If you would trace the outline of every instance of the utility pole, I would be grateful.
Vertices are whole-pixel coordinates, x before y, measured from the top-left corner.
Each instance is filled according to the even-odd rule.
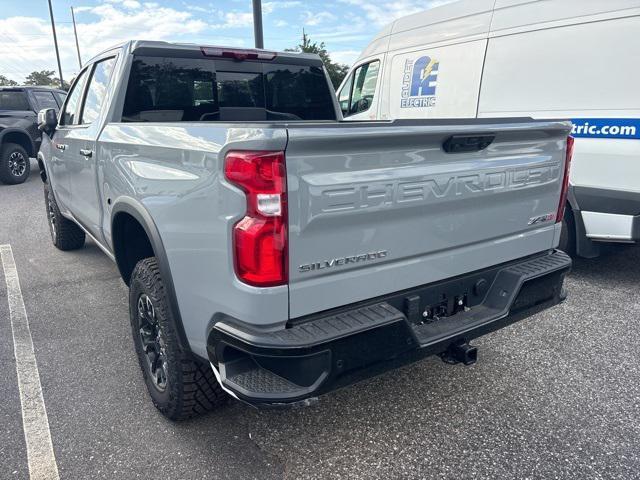
[[[77,52],[79,67],[81,70],[82,68],[82,64],[80,52],[77,32],[75,18],[73,6],[71,6],[71,11],[73,24],[75,40]]]
[[[255,47],[260,49],[264,48],[263,35],[262,17],[262,13],[261,0],[253,0],[253,21],[254,29]]]
[[[54,20],[51,0],[48,0],[48,3],[51,21],[53,34],[54,43],[57,60],[59,75],[61,89],[64,86],[62,68],[61,70],[61,65],[59,53],[56,33]]]

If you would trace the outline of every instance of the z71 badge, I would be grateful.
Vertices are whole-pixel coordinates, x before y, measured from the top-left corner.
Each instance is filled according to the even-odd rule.
[[[528,222],[528,225],[534,225],[547,222],[550,221],[555,220],[555,214],[553,213],[549,213],[547,214],[530,218]]]
[[[372,252],[351,256],[341,257],[323,261],[300,265],[298,268],[298,272],[306,272],[320,270],[344,265],[376,260],[387,257],[388,252],[384,249],[379,251]]]

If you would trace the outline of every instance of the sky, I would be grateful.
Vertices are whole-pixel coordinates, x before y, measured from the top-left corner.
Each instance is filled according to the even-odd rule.
[[[71,79],[79,71],[70,7],[74,7],[81,57],[84,62],[106,48],[130,39],[162,40],[224,46],[253,47],[252,0],[52,0],[64,80]],[[299,43],[303,29],[315,42],[324,42],[334,61],[351,64],[362,50],[382,27],[397,18],[449,2],[448,0],[262,0],[265,49],[279,50],[292,47]],[[0,0],[0,74],[20,82],[33,70],[57,70],[47,0]]]

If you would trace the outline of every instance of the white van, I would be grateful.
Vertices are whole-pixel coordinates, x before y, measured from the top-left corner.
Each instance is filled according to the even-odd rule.
[[[567,118],[573,119],[576,139],[570,178],[572,187],[560,247],[587,257],[597,256],[602,241],[632,242],[640,240],[640,0],[463,0],[402,18],[388,25],[365,49],[338,90],[338,97],[346,120],[421,118],[501,117]]]

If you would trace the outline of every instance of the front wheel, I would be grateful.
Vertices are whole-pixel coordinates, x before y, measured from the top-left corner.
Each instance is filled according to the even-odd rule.
[[[172,420],[181,420],[205,413],[218,407],[226,401],[226,395],[218,383],[209,364],[198,359],[181,348],[172,313],[167,301],[166,292],[160,274],[156,259],[152,257],[138,262],[131,276],[129,298],[130,318],[134,343],[139,362],[147,388],[154,404],[163,415]]]
[[[5,143],[0,150],[0,181],[6,184],[20,184],[25,182],[29,176],[30,172],[30,160],[27,151],[20,145],[12,143]]]

